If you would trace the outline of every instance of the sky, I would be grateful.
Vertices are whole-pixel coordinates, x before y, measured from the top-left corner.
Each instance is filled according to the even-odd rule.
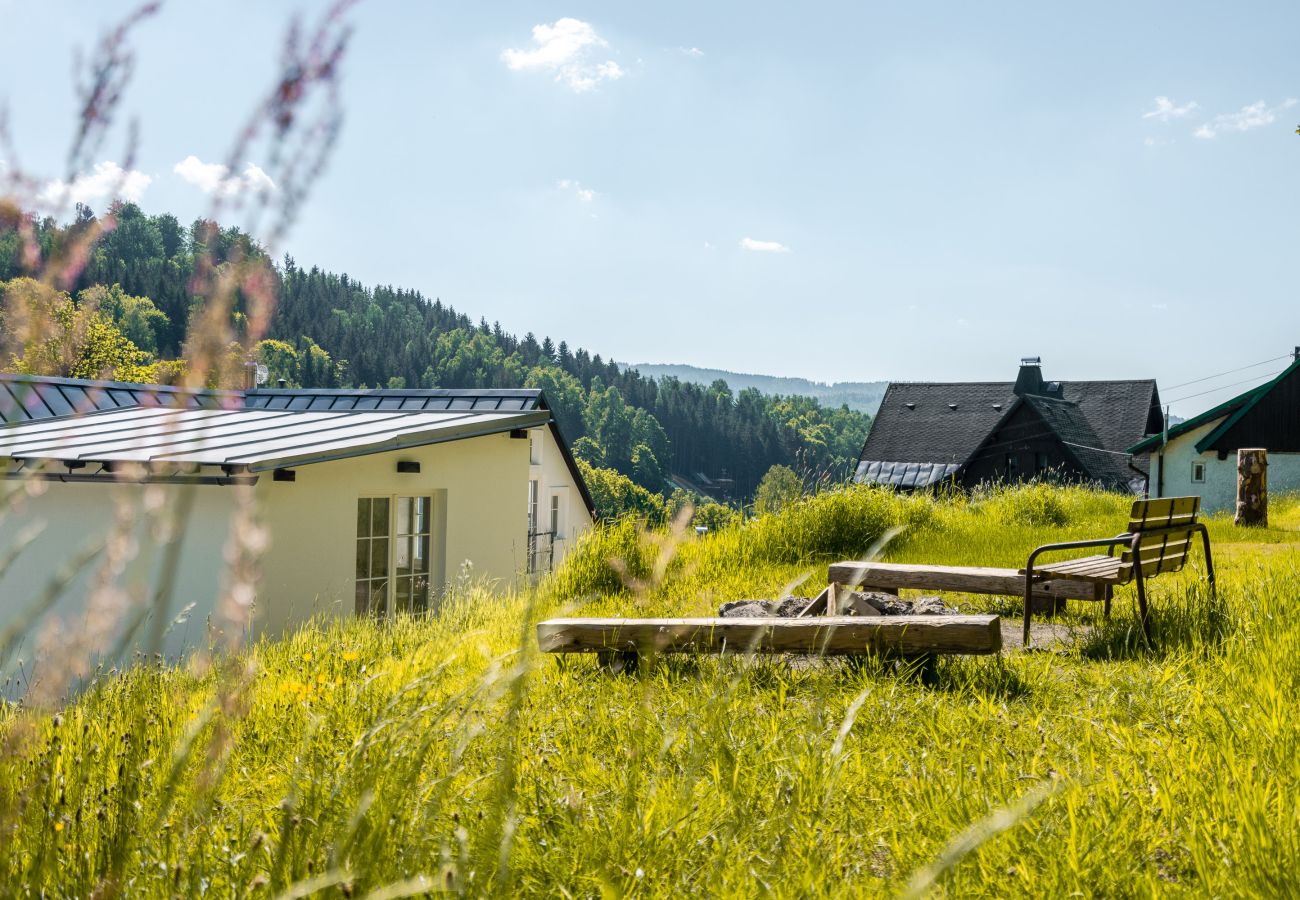
[[[1290,3],[1148,2],[707,3],[545,2],[440,3],[364,0],[349,14],[354,30],[341,75],[346,122],[328,167],[279,252],[362,281],[412,288],[519,334],[549,335],[623,362],[667,362],[824,380],[1012,380],[1020,357],[1040,356],[1048,379],[1156,378],[1175,414],[1192,415],[1281,370],[1300,337],[1293,262],[1298,244],[1300,5]],[[258,157],[221,170],[239,128],[271,85],[283,32],[292,14],[319,15],[325,4],[235,0],[172,0],[131,35],[137,63],[122,108],[139,122],[138,153],[125,172],[125,128],[113,132],[90,172],[63,172],[75,119],[74,56],[136,5],[116,0],[0,0],[0,92],[19,165],[102,210],[111,184],[152,213],[171,212],[185,222],[208,211],[214,192],[277,188]]]

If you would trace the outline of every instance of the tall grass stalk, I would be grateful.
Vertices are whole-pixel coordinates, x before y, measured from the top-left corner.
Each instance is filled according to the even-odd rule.
[[[700,538],[643,540],[629,523],[596,531],[548,582],[504,596],[463,583],[434,617],[393,621],[313,621],[291,636],[215,657],[209,667],[144,664],[99,679],[59,711],[0,707],[0,882],[6,895],[271,896],[402,896],[418,892],[673,896],[689,891],[777,896],[888,894],[918,887],[956,895],[1039,896],[1065,893],[1251,895],[1299,890],[1300,813],[1290,800],[1300,788],[1300,626],[1293,615],[1300,589],[1300,541],[1291,530],[1247,531],[1214,519],[1222,591],[1213,602],[1191,571],[1154,582],[1155,645],[1137,640],[1132,600],[1121,594],[1109,625],[1084,603],[1066,613],[1084,637],[1065,652],[944,661],[926,681],[882,665],[802,660],[663,656],[630,677],[605,674],[587,660],[538,659],[531,637],[535,620],[562,611],[674,614],[707,613],[720,599],[768,595],[803,577],[815,585],[830,558],[861,553],[887,528],[910,526],[888,551],[895,559],[965,562],[983,552],[1009,561],[1045,539],[1117,531],[1126,500],[1065,488],[1046,500],[1040,495],[933,499],[859,489],[819,496],[776,515]],[[636,579],[631,590],[608,562],[616,553]],[[1040,783],[1054,786],[1038,804],[1024,804]]]

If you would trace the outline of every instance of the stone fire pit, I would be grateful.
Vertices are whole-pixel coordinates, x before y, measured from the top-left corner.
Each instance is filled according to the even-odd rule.
[[[853,616],[926,615],[957,615],[958,610],[946,604],[937,596],[904,599],[887,593],[871,591],[842,592],[838,600],[840,615]],[[750,599],[723,603],[719,609],[719,616],[729,618],[797,618],[813,602],[813,598],[788,596],[777,600]]]

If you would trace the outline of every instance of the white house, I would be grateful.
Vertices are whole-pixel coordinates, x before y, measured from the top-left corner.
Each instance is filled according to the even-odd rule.
[[[8,497],[0,507],[0,635],[17,626],[31,636],[55,619],[73,630],[140,621],[133,646],[175,654],[217,640],[232,628],[273,636],[315,614],[391,616],[399,612],[436,609],[442,589],[464,571],[509,585],[560,560],[595,516],[591,498],[539,390],[260,390],[225,392],[3,375],[0,385],[0,464]],[[71,569],[68,584],[51,589],[64,569]],[[241,553],[253,563],[231,567]]]
[[[1232,511],[1236,506],[1237,450],[1243,448],[1265,448],[1268,452],[1268,485],[1271,493],[1300,490],[1300,353],[1295,361],[1275,378],[1201,414],[1168,429],[1167,434],[1155,434],[1128,449],[1131,454],[1151,453],[1149,495],[1155,497],[1196,495],[1202,497],[1202,509],[1208,512]]]

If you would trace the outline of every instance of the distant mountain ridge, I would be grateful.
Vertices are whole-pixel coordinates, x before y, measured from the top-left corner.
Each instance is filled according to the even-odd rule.
[[[707,386],[718,379],[725,380],[734,393],[751,387],[766,395],[797,395],[814,397],[823,404],[832,406],[847,405],[850,409],[874,415],[877,411],[889,382],[852,382],[822,383],[802,378],[740,373],[681,364],[618,364],[625,369],[636,370],[644,376],[656,378],[673,377],[683,381]]]

